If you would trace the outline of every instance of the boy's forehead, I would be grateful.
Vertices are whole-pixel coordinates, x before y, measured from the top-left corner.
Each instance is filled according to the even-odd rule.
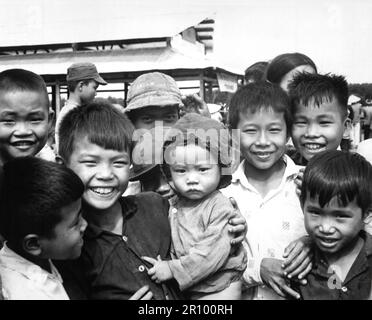
[[[296,105],[295,112],[299,110],[300,109],[321,110],[327,109],[327,108],[331,107],[335,107],[340,111],[345,108],[340,104],[337,98],[333,95],[330,96],[328,96],[312,97],[305,101],[303,99],[299,101]]]
[[[252,120],[253,117],[258,116],[266,116],[274,118],[280,121],[282,120],[285,121],[285,115],[283,110],[283,112],[277,111],[271,106],[260,106],[253,109],[249,109],[249,108],[240,113],[240,120]]]
[[[82,134],[76,134],[74,139],[72,155],[77,153],[80,154],[102,155],[104,155],[110,153],[119,153],[126,156],[129,156],[129,151],[127,150],[113,150],[104,148],[104,147],[92,142],[90,139],[88,134],[80,133]]]
[[[14,105],[18,106],[20,101],[23,105],[27,105],[30,108],[34,109],[42,107],[44,109],[49,113],[49,100],[47,92],[42,91],[30,90],[13,89],[11,90],[0,90],[0,101],[4,102],[0,104],[0,108],[5,106],[11,107]]]

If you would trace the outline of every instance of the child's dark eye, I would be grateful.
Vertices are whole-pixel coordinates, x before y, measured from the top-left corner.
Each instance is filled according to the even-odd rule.
[[[0,122],[6,125],[13,125],[15,124],[15,120],[9,119],[4,119],[0,120]]]
[[[81,161],[80,163],[90,166],[96,165],[96,162],[92,160],[83,160],[85,161]]]
[[[153,118],[149,117],[142,117],[141,120],[145,123],[149,123],[153,122]]]
[[[115,166],[122,167],[127,165],[129,163],[125,161],[115,161],[114,164]]]
[[[308,214],[315,216],[318,216],[319,214],[319,212],[312,210],[308,210],[308,212],[307,210]]]
[[[45,119],[39,118],[35,119],[31,119],[31,122],[34,123],[39,123],[43,121]]]
[[[243,132],[249,134],[253,134],[257,131],[254,129],[244,129]]]
[[[178,173],[184,173],[187,171],[184,169],[173,169],[173,172]]]
[[[269,130],[271,133],[278,133],[282,131],[280,128],[273,128]]]
[[[177,117],[176,115],[168,115],[165,117],[165,121],[170,122],[174,121],[178,118]]]
[[[201,172],[205,172],[209,170],[209,168],[199,168],[200,173]]]
[[[306,122],[302,120],[298,120],[293,123],[296,125],[306,125]]]

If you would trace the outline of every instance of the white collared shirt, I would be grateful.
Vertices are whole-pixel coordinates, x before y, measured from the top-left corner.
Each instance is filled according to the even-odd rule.
[[[57,270],[50,260],[51,274],[37,265],[20,256],[8,247],[7,248],[6,242],[0,252],[0,274],[2,282],[3,295],[5,299],[12,300],[70,300],[62,284],[62,278]]]
[[[254,186],[250,184],[244,172],[245,160],[243,160],[232,176],[232,183],[227,188],[220,190],[224,195],[235,199],[242,214],[246,220],[248,230],[244,245],[247,251],[248,261],[247,267],[243,277],[246,287],[252,288],[243,293],[244,298],[265,299],[278,299],[279,297],[270,289],[263,285],[260,275],[260,266],[263,258],[270,258],[283,259],[282,254],[291,241],[295,240],[307,234],[304,225],[304,219],[299,199],[296,193],[296,186],[294,181],[301,167],[296,165],[286,154],[283,159],[286,164],[286,168],[281,182],[278,188],[272,190],[263,198]]]

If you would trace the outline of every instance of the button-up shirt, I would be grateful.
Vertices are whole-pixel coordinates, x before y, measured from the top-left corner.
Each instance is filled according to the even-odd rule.
[[[9,248],[5,242],[3,247],[0,251],[0,271],[2,283],[3,298],[11,300],[68,300],[69,298],[62,284],[62,279],[59,273],[51,261],[49,260],[51,272],[46,271],[39,266],[22,257]]]
[[[307,284],[304,286],[298,286],[297,290],[300,292],[302,299],[311,300],[360,300],[370,298],[372,275],[372,237],[363,230],[360,234],[364,241],[364,245],[351,267],[344,281],[341,281],[333,270],[326,261],[318,248],[314,248],[313,268],[307,277]]]
[[[164,260],[170,260],[171,233],[168,218],[168,212],[169,206],[168,201],[152,191],[132,196],[124,197],[120,199],[123,215],[123,231],[121,235],[106,231],[94,225],[88,225],[84,238],[84,244],[81,257],[77,260],[59,264],[61,273],[65,281],[67,291],[71,298],[84,298],[77,289],[82,289],[88,299],[127,299],[143,286],[148,285],[153,294],[155,299],[177,299],[177,287],[175,281],[169,281],[162,284],[155,284],[147,274],[147,268],[152,266],[140,257],[147,256],[155,258],[159,255]]]
[[[246,218],[248,231],[244,244],[247,250],[248,264],[243,276],[246,288],[243,293],[243,298],[248,299],[279,299],[279,296],[272,290],[264,286],[260,274],[260,269],[262,258],[270,258],[283,259],[284,249],[288,246],[290,242],[299,238],[307,234],[304,225],[304,219],[299,199],[296,193],[296,186],[294,181],[301,167],[296,165],[286,154],[283,159],[286,165],[285,171],[280,184],[276,189],[270,191],[263,197],[248,180],[244,172],[245,166],[245,160],[243,160],[237,169],[233,174],[231,185],[226,188],[221,190],[224,195],[235,199],[242,214]]]

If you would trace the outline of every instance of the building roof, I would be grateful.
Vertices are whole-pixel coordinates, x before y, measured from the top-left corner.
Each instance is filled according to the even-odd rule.
[[[230,73],[237,74],[233,71],[218,65],[212,60],[202,55],[185,54],[172,47],[165,47],[161,48],[148,48],[124,50],[83,51],[56,53],[51,53],[17,56],[0,56],[0,72],[7,69],[16,68],[23,68],[44,76],[53,75],[60,75],[63,80],[65,77],[67,68],[73,63],[82,62],[91,62],[95,64],[100,74],[110,73],[143,72],[154,70],[198,69],[218,68]]]

